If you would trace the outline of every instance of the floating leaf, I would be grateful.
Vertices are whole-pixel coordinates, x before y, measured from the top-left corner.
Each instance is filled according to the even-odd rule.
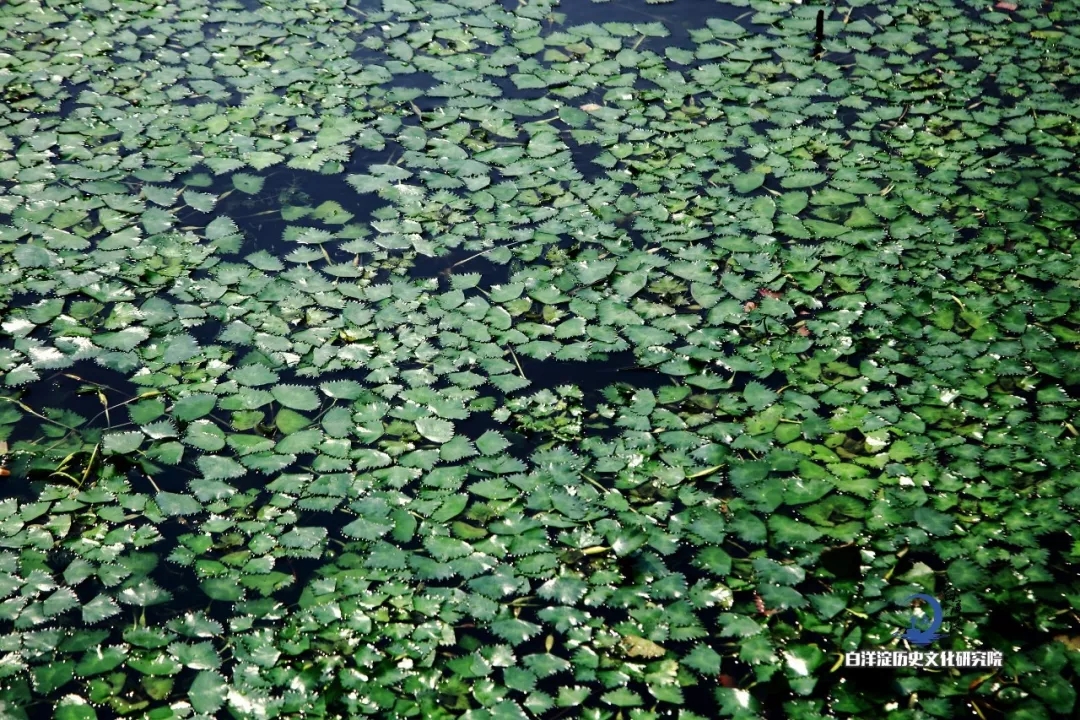
[[[84,622],[91,624],[96,623],[114,616],[120,612],[120,608],[112,598],[104,594],[100,594],[85,604],[82,608],[82,617]]]
[[[777,394],[762,384],[755,381],[751,381],[746,386],[743,392],[743,397],[753,410],[761,410],[775,402],[778,396]]]
[[[70,588],[63,587],[58,589],[43,600],[43,611],[46,617],[51,617],[60,614],[74,607],[79,607],[79,601],[75,594]]]
[[[216,407],[217,397],[206,393],[194,393],[177,400],[173,407],[172,414],[180,421],[191,421],[209,414]]]
[[[603,694],[600,698],[602,702],[619,707],[635,707],[643,705],[644,702],[638,694],[627,688],[619,688]]]
[[[27,363],[18,366],[5,374],[5,385],[17,387],[40,379],[39,374]]]
[[[164,344],[163,360],[167,363],[177,363],[189,360],[197,356],[202,350],[195,339],[189,335],[185,334],[169,338]]]
[[[162,491],[155,496],[155,500],[163,513],[168,516],[196,514],[202,510],[201,504],[196,500],[190,496]]]
[[[476,440],[476,447],[485,455],[496,455],[506,449],[510,444],[498,431],[488,430]]]
[[[126,648],[114,646],[105,648],[99,646],[88,650],[83,656],[75,668],[75,674],[81,677],[87,677],[111,671],[123,663],[126,659],[128,654]]]
[[[143,578],[135,582],[127,585],[117,593],[116,598],[119,602],[140,607],[145,607],[165,603],[172,599],[172,594],[158,586],[154,581],[147,578]]]
[[[694,646],[693,650],[687,655],[683,657],[682,662],[702,675],[708,677],[717,675],[721,671],[722,661],[722,657],[714,650],[710,647],[698,644]]]
[[[431,441],[437,443],[445,443],[450,441],[454,436],[454,428],[453,423],[448,421],[437,418],[420,418],[415,421],[416,429],[422,436]]]
[[[199,713],[208,714],[214,713],[222,708],[228,695],[228,686],[223,677],[216,672],[209,670],[203,670],[198,673],[192,683],[187,696],[194,710]]]
[[[231,181],[235,189],[243,193],[251,195],[255,195],[261,192],[265,181],[265,177],[242,173],[236,173],[231,176]]]
[[[308,411],[317,409],[321,404],[317,395],[311,388],[298,385],[278,385],[271,389],[274,399],[286,408]]]
[[[97,720],[98,716],[95,709],[85,700],[77,695],[70,694],[64,697],[57,703],[53,716],[54,720]]]
[[[765,180],[765,175],[761,173],[743,173],[736,176],[732,181],[735,189],[742,193],[748,193],[762,186]]]
[[[243,385],[250,386],[258,386],[276,383],[278,380],[278,374],[271,370],[261,363],[253,363],[237,368],[230,373],[230,377],[237,382]]]
[[[813,186],[826,181],[827,177],[826,173],[807,171],[790,173],[781,179],[780,185],[787,189],[795,189]]]
[[[34,689],[39,693],[46,696],[51,694],[56,690],[65,685],[73,679],[75,663],[71,661],[54,662],[34,667],[32,672],[33,676]]]
[[[649,659],[662,657],[668,652],[665,648],[654,642],[645,638],[633,635],[624,635],[620,642],[627,657],[636,658],[645,658]]]
[[[103,451],[110,454],[129,455],[135,452],[141,445],[145,437],[142,432],[134,431],[119,433],[111,433],[104,436],[102,440]]]
[[[199,583],[205,594],[214,600],[232,602],[241,600],[244,596],[244,588],[238,584],[235,580],[226,578],[211,578]]]
[[[212,211],[216,203],[217,199],[215,195],[188,190],[185,190],[182,195],[185,203],[197,211],[206,213]]]
[[[203,455],[196,460],[201,472],[206,479],[213,480],[229,479],[244,476],[248,470],[242,465],[232,458],[213,455]]]

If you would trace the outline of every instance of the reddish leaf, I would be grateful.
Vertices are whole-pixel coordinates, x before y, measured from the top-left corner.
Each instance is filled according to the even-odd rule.
[[[759,291],[762,296],[773,299],[779,299],[782,297],[782,293],[773,291],[762,287]]]
[[[1003,10],[1014,11],[1018,9],[1018,5],[1016,3],[1010,2],[1007,0],[1001,0],[996,3],[995,7]]]

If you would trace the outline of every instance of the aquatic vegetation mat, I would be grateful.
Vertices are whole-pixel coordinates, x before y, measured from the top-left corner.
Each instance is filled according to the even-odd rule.
[[[1080,395],[1080,165],[1080,9],[1075,2],[677,2],[608,3],[472,0],[9,0],[0,7],[0,713],[4,718],[615,718],[1073,718],[1080,677],[1080,471],[1077,412]],[[942,599],[944,620],[935,650],[1001,652],[1001,667],[846,667],[846,652],[906,648],[914,593]]]

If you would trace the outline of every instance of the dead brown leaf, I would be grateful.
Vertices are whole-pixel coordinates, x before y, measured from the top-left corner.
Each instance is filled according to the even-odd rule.
[[[624,651],[628,657],[656,658],[661,657],[667,653],[666,649],[656,643],[644,638],[638,636],[628,635],[622,638],[621,645]]]

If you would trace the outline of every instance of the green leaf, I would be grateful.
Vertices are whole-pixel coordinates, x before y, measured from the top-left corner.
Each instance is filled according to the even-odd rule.
[[[729,40],[742,37],[747,34],[747,30],[737,23],[730,20],[710,17],[706,19],[706,24],[712,36],[717,39],[725,39]]]
[[[316,448],[323,439],[323,432],[317,428],[306,429],[288,435],[277,443],[275,447],[276,452],[287,454],[305,454],[314,452]]]
[[[191,643],[174,642],[169,647],[169,653],[184,666],[196,670],[213,670],[218,668],[221,663],[213,643],[206,641]]]
[[[200,587],[211,599],[220,601],[233,602],[241,600],[244,595],[244,588],[233,579],[229,578],[210,578],[200,583]]]
[[[158,506],[165,515],[170,516],[180,516],[196,514],[202,510],[202,505],[194,498],[190,496],[162,491],[155,496],[155,500]]]
[[[643,705],[643,700],[638,694],[627,688],[619,688],[603,694],[600,698],[602,702],[619,707],[634,707]]]
[[[435,443],[445,443],[451,440],[454,436],[454,426],[452,422],[438,418],[433,418],[430,417],[417,419],[415,422],[416,427],[421,436]]]
[[[479,437],[475,443],[478,450],[485,455],[497,455],[511,445],[498,431],[488,430]]]
[[[73,679],[75,663],[71,660],[61,662],[52,662],[34,667],[32,671],[34,686],[35,690],[41,695],[46,696],[50,695]]]
[[[261,170],[285,160],[284,156],[273,152],[265,151],[254,151],[247,152],[242,155],[243,160],[254,169]]]
[[[542,627],[533,623],[518,619],[494,620],[489,627],[492,633],[513,645],[518,645],[537,635],[542,631]]]
[[[231,178],[234,188],[240,192],[251,195],[255,195],[261,192],[265,181],[265,177],[242,173],[235,173]]]
[[[297,410],[309,411],[318,409],[321,404],[316,392],[309,387],[297,385],[278,385],[271,389],[271,393],[276,401],[286,408]]]
[[[265,475],[271,475],[282,471],[294,464],[297,459],[296,455],[290,454],[281,454],[274,452],[266,452],[253,454],[242,457],[241,463],[249,469],[257,471]]]
[[[764,184],[766,176],[763,173],[752,172],[748,173],[742,173],[736,176],[732,181],[733,185],[738,192],[742,193],[748,193],[760,187]]]
[[[331,398],[349,400],[354,400],[360,397],[363,391],[363,386],[358,382],[351,380],[338,380],[322,383],[320,386],[323,392]]]
[[[188,427],[184,442],[207,452],[212,452],[222,449],[226,443],[224,431],[212,421],[203,419],[192,422]]]
[[[17,264],[22,268],[52,267],[57,261],[57,256],[45,248],[38,245],[33,245],[23,244],[15,247],[12,254]]]
[[[53,617],[62,613],[74,607],[79,607],[79,602],[74,592],[70,588],[62,587],[56,590],[43,600],[43,611],[46,617]]]
[[[822,618],[829,619],[834,617],[848,606],[848,600],[840,595],[834,594],[820,594],[808,596],[815,609]]]
[[[375,541],[382,537],[394,529],[394,524],[380,520],[367,519],[361,517],[345,525],[342,529],[342,533],[351,538],[368,541]]]
[[[247,469],[242,465],[232,458],[212,455],[202,455],[197,460],[198,467],[206,479],[215,480],[228,479],[240,477],[247,473]]]
[[[928,533],[932,535],[944,536],[953,534],[953,527],[956,521],[952,515],[938,511],[928,507],[920,507],[915,509],[913,516],[917,525]]]
[[[182,194],[185,203],[197,211],[205,213],[212,211],[218,198],[214,195],[190,190],[185,190]]]
[[[173,336],[167,339],[164,344],[164,349],[162,360],[166,363],[170,364],[184,362],[192,359],[199,355],[202,351],[199,345],[195,339],[189,335],[184,334],[177,336]]]
[[[710,647],[698,644],[694,646],[693,650],[682,659],[682,663],[706,677],[713,677],[720,673],[722,664],[722,657],[714,650]]]
[[[87,701],[77,695],[69,694],[62,698],[58,703],[53,714],[53,720],[97,720],[98,716],[93,706],[87,703]]]
[[[814,542],[824,534],[812,525],[795,520],[779,514],[775,514],[769,517],[768,526],[773,534],[772,538],[777,542],[789,545],[802,545]]]
[[[468,438],[461,435],[457,435],[442,447],[438,451],[438,456],[447,462],[454,462],[475,456],[476,449]]]
[[[346,210],[337,201],[326,201],[315,207],[311,214],[311,217],[327,224],[340,225],[347,223],[355,216]]]
[[[129,327],[119,331],[110,333],[103,333],[95,336],[95,342],[102,347],[121,351],[129,351],[134,349],[151,335],[149,329],[144,327]]]
[[[774,403],[778,397],[777,393],[771,390],[764,385],[755,381],[750,381],[743,390],[743,397],[753,410],[759,411]]]
[[[781,186],[787,189],[795,189],[813,186],[826,181],[827,175],[821,172],[807,171],[798,171],[787,175],[781,179]]]
[[[664,683],[650,683],[648,686],[649,691],[658,701],[674,704],[682,704],[686,701],[683,692],[680,686],[670,682]]]
[[[173,408],[172,413],[175,418],[182,421],[191,421],[209,414],[215,408],[217,401],[216,396],[204,393],[194,393],[176,401]]]
[[[108,454],[129,455],[135,452],[141,445],[145,437],[142,432],[133,431],[118,433],[112,433],[105,435],[102,439],[102,446],[105,453]]]
[[[12,387],[16,387],[30,383],[40,379],[40,375],[28,364],[24,363],[5,374],[5,385]]]
[[[141,607],[146,607],[166,603],[172,599],[172,594],[158,586],[153,580],[145,577],[137,580],[129,580],[117,595],[117,600],[125,604]]]
[[[113,599],[107,595],[102,594],[97,596],[82,607],[82,613],[83,621],[89,624],[93,624],[114,616],[121,611]]]
[[[571,686],[561,685],[556,703],[557,707],[578,707],[588,698],[591,693],[589,687],[579,686]]]
[[[103,648],[99,646],[91,649],[86,652],[75,667],[75,674],[81,677],[86,677],[111,671],[124,662],[127,656],[127,650],[122,646],[113,646]]]
[[[307,417],[301,414],[287,408],[283,408],[275,415],[275,425],[283,434],[288,435],[295,433],[307,427],[311,424],[311,420]]]
[[[252,363],[230,371],[230,377],[238,383],[247,386],[258,386],[276,383],[279,377],[277,373],[271,370],[261,363]]]
[[[199,501],[205,503],[228,498],[236,493],[236,489],[230,485],[220,481],[210,480],[203,478],[196,478],[188,482],[192,492]]]
[[[614,270],[617,264],[617,260],[613,259],[607,260],[596,260],[579,263],[575,268],[579,282],[583,285],[591,285],[609,276]]]
[[[165,404],[158,399],[148,399],[128,406],[130,420],[137,425],[148,426],[165,413]],[[162,423],[155,423],[152,427],[163,432],[172,433],[168,435],[159,434],[149,436],[155,438],[175,436],[175,428],[167,420]]]
[[[529,157],[534,158],[542,158],[547,157],[566,147],[554,132],[542,132],[533,136],[529,141],[527,145],[526,151]]]
[[[438,561],[442,563],[468,556],[473,552],[472,545],[462,540],[441,536],[434,536],[426,539],[423,544],[430,554]]]
[[[1046,404],[1063,403],[1067,403],[1072,402],[1072,398],[1059,386],[1055,385],[1051,385],[1039,389],[1036,394],[1037,402]]]
[[[178,442],[173,441],[156,444],[146,451],[146,455],[149,460],[162,462],[168,465],[178,465],[183,456],[184,450],[184,446]]]
[[[721,277],[721,282],[725,289],[736,298],[740,300],[748,300],[757,294],[757,289],[753,282],[747,280],[741,276],[730,273],[724,273]]]
[[[722,637],[750,637],[762,632],[762,626],[751,618],[745,616],[732,613],[724,613],[719,616],[720,623],[725,629],[720,633]]]
[[[181,672],[183,666],[173,658],[161,652],[155,654],[137,658],[129,658],[127,665],[141,674],[153,677],[166,677],[175,675]]]
[[[309,549],[321,545],[327,536],[327,530],[323,527],[295,527],[278,538],[282,547]]]
[[[187,698],[194,710],[199,713],[206,714],[214,713],[223,707],[228,694],[228,686],[225,680],[219,673],[209,670],[203,670],[196,675],[187,694]]]

